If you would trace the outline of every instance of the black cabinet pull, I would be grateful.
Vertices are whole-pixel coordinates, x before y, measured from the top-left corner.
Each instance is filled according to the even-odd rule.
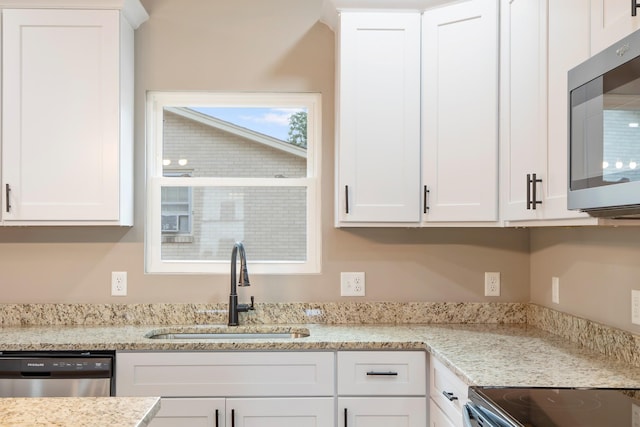
[[[349,196],[348,185],[345,185],[345,213],[348,214],[349,214]]]
[[[427,214],[429,209],[428,202],[429,189],[428,188],[425,184],[424,186],[423,193],[423,213],[426,214]]]
[[[526,209],[528,210],[531,209],[531,175],[527,173],[526,178],[526,193],[527,205]]]
[[[458,400],[458,397],[453,394],[453,393],[445,391],[442,391],[442,394],[450,401]]]
[[[231,411],[231,427],[235,427],[235,411],[233,408]]]
[[[219,411],[217,408],[215,411],[215,427],[219,427]]]
[[[346,407],[344,410],[344,427],[347,427],[348,421],[348,412]]]
[[[398,372],[389,371],[387,372],[370,371],[365,374],[368,376],[398,376]]]
[[[542,179],[537,178],[536,173],[532,174],[526,174],[527,186],[527,210],[531,209],[536,210],[536,206],[539,204],[543,204],[541,200],[537,200],[537,184],[542,183]]]
[[[6,212],[9,213],[11,208],[10,200],[10,195],[11,189],[9,184],[6,184],[5,189],[6,207]]]

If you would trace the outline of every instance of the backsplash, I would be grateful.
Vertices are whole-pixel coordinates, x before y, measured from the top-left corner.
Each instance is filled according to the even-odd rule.
[[[521,303],[493,303],[385,302],[339,303],[257,303],[255,310],[247,313],[240,313],[240,323],[247,325],[270,324],[486,324],[527,324],[554,334],[593,350],[634,366],[640,366],[640,336],[622,330],[533,304]],[[157,325],[184,325],[227,324],[227,304],[165,304],[1,304],[0,326],[73,325],[96,326]]]
[[[392,302],[364,302],[360,303],[264,303],[256,304],[254,312],[240,313],[240,324],[360,324],[457,323],[526,323],[526,304],[518,303],[443,303],[421,302],[402,303]],[[168,304],[3,304],[0,326],[21,325],[143,325],[226,324],[228,315],[227,304]]]
[[[528,303],[526,316],[528,324],[560,336],[590,349],[635,366],[640,366],[640,336],[612,327],[568,314],[553,310],[546,307]]]

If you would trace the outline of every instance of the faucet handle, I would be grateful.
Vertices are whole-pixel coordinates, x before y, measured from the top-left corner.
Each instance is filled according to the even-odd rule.
[[[254,296],[250,296],[250,299],[251,303],[249,307],[248,308],[249,310],[253,310],[255,309],[254,304]]]

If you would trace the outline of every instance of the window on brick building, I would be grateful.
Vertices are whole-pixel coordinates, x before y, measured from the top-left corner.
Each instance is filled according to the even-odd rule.
[[[147,215],[145,234],[146,271],[152,273],[228,273],[231,250],[236,240],[244,243],[252,273],[281,274],[316,273],[320,271],[320,127],[321,102],[319,94],[171,92],[150,92],[147,101]]]

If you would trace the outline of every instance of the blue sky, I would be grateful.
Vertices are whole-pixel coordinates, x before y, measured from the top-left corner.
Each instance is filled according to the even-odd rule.
[[[285,141],[288,139],[289,121],[289,116],[304,109],[299,108],[262,108],[252,107],[248,108],[242,107],[192,107],[192,109],[232,123],[273,137]]]

